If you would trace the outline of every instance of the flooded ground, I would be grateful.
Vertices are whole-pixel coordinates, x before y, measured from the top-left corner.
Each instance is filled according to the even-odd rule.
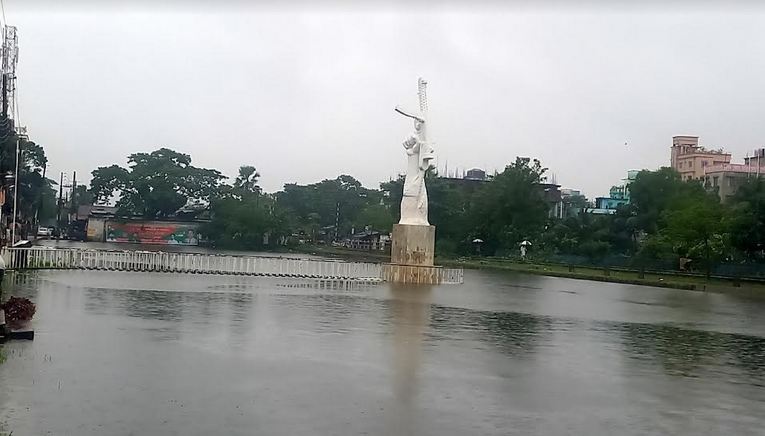
[[[466,271],[465,285],[418,288],[243,277],[78,271],[47,271],[6,278],[5,292],[29,297],[38,304],[35,341],[5,344],[6,362],[0,366],[0,429],[20,435],[508,435],[763,434],[765,420],[765,299],[502,273]]]

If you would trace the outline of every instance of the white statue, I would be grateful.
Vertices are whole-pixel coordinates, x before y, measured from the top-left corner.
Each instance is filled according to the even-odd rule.
[[[414,119],[414,132],[403,143],[407,156],[407,163],[401,208],[401,218],[399,224],[418,225],[429,225],[428,218],[428,201],[425,183],[425,172],[433,165],[431,161],[435,158],[433,148],[427,140],[426,130],[427,126],[427,118],[426,82],[421,77],[418,81],[418,91],[420,106],[420,113],[415,115],[396,107],[396,111],[406,116]]]

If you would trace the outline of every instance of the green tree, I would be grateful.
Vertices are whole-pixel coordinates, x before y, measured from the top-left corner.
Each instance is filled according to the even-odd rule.
[[[367,226],[374,230],[386,232],[391,232],[394,223],[394,219],[389,207],[383,204],[368,204],[359,212],[355,219],[355,223],[354,227],[357,229],[361,229]]]
[[[201,229],[212,243],[220,247],[255,250],[272,247],[277,243],[279,238],[288,234],[288,221],[286,215],[277,205],[275,196],[264,194],[258,183],[259,174],[254,166],[246,165],[239,168],[238,175],[231,186],[227,185],[219,187],[220,195],[211,202],[211,221]]]
[[[240,166],[238,175],[234,182],[233,188],[241,193],[262,194],[262,189],[257,183],[260,175],[254,166],[245,165],[247,166]]]
[[[110,201],[113,196],[118,196],[116,205],[122,215],[140,215],[149,219],[172,216],[178,209],[191,202],[201,202],[208,203],[221,193],[221,181],[226,178],[216,170],[195,167],[191,165],[191,156],[165,148],[161,148],[150,153],[135,153],[128,156],[129,169],[123,168],[116,165],[98,168],[92,172],[91,191],[96,201]]]
[[[703,260],[707,275],[710,274],[712,262],[723,257],[726,251],[726,228],[723,221],[724,212],[715,195],[706,195],[699,197],[686,199],[665,212],[661,219],[663,226],[661,233],[679,255],[695,259]]]
[[[254,250],[272,247],[277,244],[279,238],[286,235],[288,231],[284,214],[276,208],[275,201],[269,195],[258,198],[252,197],[240,198],[228,197],[214,200],[212,204],[212,217],[211,222],[203,226],[202,230],[212,243],[219,247]]]
[[[426,175],[426,186],[428,191],[429,205],[429,222],[437,228],[437,244],[440,252],[470,253],[475,249],[472,245],[473,236],[471,230],[476,226],[471,223],[470,209],[472,198],[477,189],[482,189],[476,184],[471,185],[462,180],[456,180],[438,177],[437,173],[431,172]]]
[[[11,218],[13,211],[14,183],[14,173],[16,169],[16,157],[17,143],[19,147],[17,221],[29,227],[40,209],[44,213],[46,218],[55,211],[55,192],[52,186],[56,183],[42,175],[47,164],[47,159],[43,147],[12,131],[8,131],[6,126],[0,121],[0,186],[4,187],[6,194],[5,203],[2,207],[3,217]]]
[[[664,167],[656,171],[640,171],[637,175],[635,180],[630,186],[631,203],[630,203],[631,213],[635,216],[634,227],[639,230],[651,234],[658,232],[660,228],[660,220],[663,212],[684,199],[692,197],[697,198],[705,194],[703,187],[699,181],[683,181],[677,171],[671,168]]]
[[[339,237],[348,235],[355,226],[368,224],[361,224],[358,218],[360,214],[366,207],[379,204],[382,200],[382,195],[380,191],[364,188],[359,181],[348,175],[342,175],[334,179],[328,179],[308,185],[286,184],[283,191],[277,194],[277,201],[280,207],[289,211],[292,218],[291,227],[297,231],[303,231],[308,234],[319,235],[322,229],[331,229],[325,237],[333,237],[336,233]]]
[[[507,166],[503,172],[494,177],[492,181],[486,184],[475,194],[471,208],[471,223],[474,227],[473,235],[485,241],[485,246],[490,253],[500,248],[514,250],[519,242],[526,238],[533,238],[541,233],[547,220],[548,208],[543,196],[543,192],[539,185],[545,180],[544,175],[547,169],[542,167],[539,161],[520,157],[512,164]]]
[[[729,217],[731,241],[732,246],[739,250],[751,259],[762,259],[765,248],[765,182],[759,178],[752,178],[740,187],[731,200]]]

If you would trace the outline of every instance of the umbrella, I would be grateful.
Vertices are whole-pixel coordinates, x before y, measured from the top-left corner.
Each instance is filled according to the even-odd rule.
[[[481,239],[477,238],[472,241],[474,243],[481,243],[485,242]]]
[[[521,246],[530,246],[533,244],[530,241],[526,240],[525,240],[520,243]]]

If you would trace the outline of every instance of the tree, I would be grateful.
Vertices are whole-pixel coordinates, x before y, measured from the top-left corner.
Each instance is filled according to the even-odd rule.
[[[765,182],[758,177],[751,179],[741,186],[731,200],[731,204],[729,217],[731,240],[732,246],[744,253],[749,259],[761,259],[765,253]]]
[[[474,227],[473,235],[485,241],[484,246],[491,252],[501,247],[514,250],[518,243],[526,238],[532,238],[540,234],[544,227],[548,212],[548,207],[543,197],[543,192],[539,185],[545,180],[544,175],[547,169],[542,167],[539,161],[520,157],[512,164],[507,166],[503,172],[494,177],[492,181],[484,185],[475,195],[471,210],[471,223]]]
[[[664,167],[656,171],[640,171],[637,175],[635,180],[630,186],[630,192],[631,200],[630,207],[636,219],[634,223],[636,228],[650,234],[659,232],[659,221],[663,212],[684,199],[691,197],[699,198],[705,194],[703,187],[699,181],[683,181],[677,171],[671,168]]]
[[[723,257],[726,251],[725,238],[726,229],[723,220],[724,214],[716,195],[706,195],[699,198],[688,198],[664,212],[662,219],[663,228],[661,233],[679,255],[697,259],[703,259],[707,276],[710,274],[712,261]]]
[[[254,166],[246,165],[240,167],[238,175],[234,182],[233,188],[240,193],[245,193],[258,194],[262,193],[262,189],[257,183],[260,175]]]
[[[387,232],[391,231],[395,221],[389,207],[383,204],[368,204],[360,211],[354,221],[354,227],[357,229],[361,229],[367,226],[374,230]]]
[[[5,203],[2,207],[3,217],[11,217],[13,212],[14,182],[13,178],[16,170],[16,157],[17,143],[19,148],[18,179],[17,221],[31,226],[35,216],[39,215],[37,210],[42,210],[44,216],[39,218],[48,218],[55,213],[55,192],[53,188],[54,182],[42,175],[47,164],[47,159],[43,147],[8,129],[8,126],[0,121],[0,187],[4,186],[6,193]]]
[[[317,235],[324,229],[329,230],[325,237],[347,235],[358,225],[367,225],[368,223],[361,224],[358,219],[361,212],[368,206],[380,204],[382,200],[382,195],[380,191],[364,188],[359,181],[348,175],[341,175],[334,179],[327,179],[308,185],[286,184],[283,191],[277,194],[277,201],[280,207],[289,211],[292,218],[291,226],[297,231],[302,231],[308,234]]]
[[[151,219],[172,216],[178,209],[191,202],[201,202],[208,203],[221,192],[221,182],[226,177],[216,170],[195,167],[191,165],[191,156],[165,148],[161,148],[150,153],[135,153],[128,156],[129,170],[118,166],[100,167],[92,172],[91,191],[96,201],[109,202],[115,194],[118,198],[116,204],[121,215],[139,215]]]
[[[455,180],[438,177],[436,171],[429,171],[426,175],[426,186],[428,191],[429,205],[429,222],[437,228],[437,244],[440,252],[461,252],[466,254],[473,251],[471,230],[475,226],[470,223],[470,210],[471,200],[476,188],[475,185],[468,185],[459,180]]]
[[[226,248],[249,249],[262,249],[276,244],[279,238],[288,234],[288,219],[276,203],[276,199],[274,195],[263,194],[262,190],[257,183],[260,176],[253,165],[240,166],[238,174],[232,186],[224,185],[219,188],[220,195],[212,200],[211,206],[212,218],[209,224],[203,226],[202,230],[212,243],[218,246]]]
[[[202,227],[202,231],[212,243],[219,247],[228,248],[256,250],[275,245],[280,237],[288,234],[287,222],[282,211],[277,208],[275,200],[270,196],[262,196],[257,198],[253,196],[242,198],[227,197],[214,200],[212,204],[212,218],[210,222]]]

